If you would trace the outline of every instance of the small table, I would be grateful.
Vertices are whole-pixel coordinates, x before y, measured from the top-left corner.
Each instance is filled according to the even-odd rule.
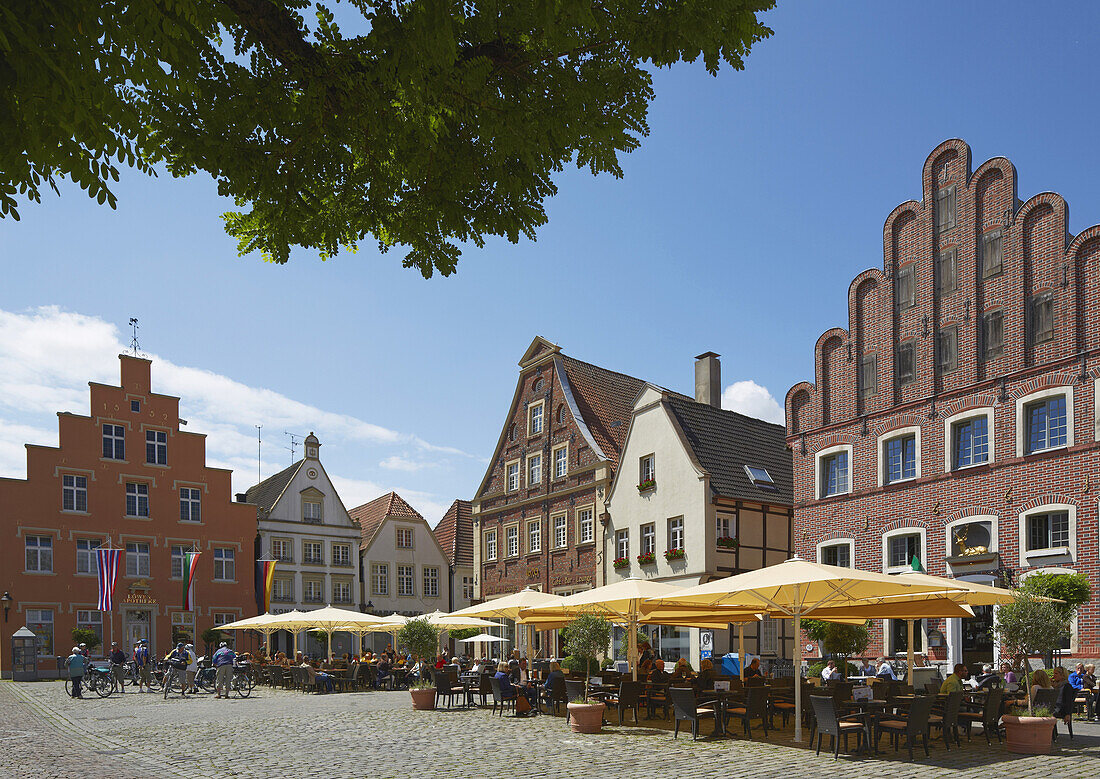
[[[872,726],[876,718],[884,714],[889,704],[884,700],[874,698],[860,701],[853,700],[844,701],[842,705],[846,707],[859,709],[863,722],[865,734],[863,753],[872,755],[871,744],[873,733]],[[880,754],[875,745],[874,754]]]

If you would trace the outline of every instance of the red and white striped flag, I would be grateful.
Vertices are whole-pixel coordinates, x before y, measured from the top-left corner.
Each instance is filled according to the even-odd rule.
[[[184,554],[184,567],[183,600],[182,606],[183,610],[190,611],[194,609],[195,589],[194,588],[197,570],[198,560],[200,553],[195,551],[191,551]]]
[[[121,549],[100,548],[96,550],[98,566],[99,599],[98,608],[101,612],[112,610],[113,602],[113,591],[115,586]]]

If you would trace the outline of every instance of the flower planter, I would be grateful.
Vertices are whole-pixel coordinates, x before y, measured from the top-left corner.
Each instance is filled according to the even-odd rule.
[[[597,733],[601,731],[605,707],[604,703],[572,703],[567,703],[571,730],[578,733]]]
[[[656,562],[655,554],[649,553],[647,554],[641,554],[637,556],[637,560],[640,565],[654,565]]]
[[[410,689],[410,693],[414,710],[435,710],[435,703],[436,691],[434,687],[422,689]]]
[[[1002,720],[1005,726],[1006,738],[1006,747],[1008,751],[1023,754],[1047,754],[1051,751],[1053,732],[1056,722],[1055,717],[1042,717],[1003,715]]]
[[[648,479],[638,484],[637,488],[640,494],[655,489],[657,483],[652,479]]]
[[[618,570],[629,568],[630,564],[629,560],[626,558],[618,558],[613,561],[613,569]]]
[[[667,550],[664,554],[665,560],[671,562],[685,559],[685,553],[683,549],[675,549],[673,550]]]
[[[737,549],[739,545],[738,539],[729,537],[719,537],[716,542],[717,547],[721,549]]]

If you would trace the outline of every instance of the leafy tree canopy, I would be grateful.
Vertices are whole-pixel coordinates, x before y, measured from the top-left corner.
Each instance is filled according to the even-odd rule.
[[[821,642],[826,652],[844,656],[861,655],[866,649],[870,640],[869,623],[858,625],[851,625],[811,619],[805,619],[801,621],[801,628],[811,640]]]
[[[1091,586],[1087,576],[1082,573],[1067,574],[1038,572],[1030,575],[1021,583],[1020,590],[1026,593],[1054,598],[1064,602],[1060,604],[1053,604],[1070,618],[1076,610],[1091,599]]]
[[[543,201],[557,191],[552,178],[568,164],[621,177],[619,154],[633,150],[647,133],[647,107],[653,96],[649,68],[701,60],[713,75],[724,63],[739,70],[752,45],[772,33],[756,18],[773,0],[534,0],[514,3],[431,0],[345,0],[338,20],[332,6],[310,0],[155,0],[137,4],[111,0],[5,0],[0,10],[0,217],[18,217],[19,200],[40,202],[42,189],[69,177],[101,204],[117,204],[111,186],[123,165],[151,174],[161,164],[175,177],[205,171],[240,209],[223,217],[242,254],[259,250],[268,261],[287,262],[292,247],[315,248],[326,258],[371,237],[383,252],[399,244],[407,249],[404,264],[428,275],[454,272],[462,241],[482,246],[486,236],[529,237],[547,220]]]

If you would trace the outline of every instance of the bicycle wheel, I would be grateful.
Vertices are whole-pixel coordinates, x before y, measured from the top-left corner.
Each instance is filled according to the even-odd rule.
[[[67,695],[72,696],[72,683],[71,679],[65,679],[65,690]]]
[[[115,685],[114,680],[109,673],[98,672],[92,675],[94,681],[94,690],[99,697],[104,698],[110,696],[115,690]]]
[[[165,672],[163,679],[163,694],[165,699],[167,699],[171,691],[176,678],[174,669],[170,669]]]
[[[240,697],[245,698],[249,697],[253,687],[252,682],[247,673],[234,673],[233,682],[234,689]]]
[[[196,676],[196,685],[201,689],[207,693],[214,693],[216,690],[216,677],[212,674],[204,674],[200,677]]]

